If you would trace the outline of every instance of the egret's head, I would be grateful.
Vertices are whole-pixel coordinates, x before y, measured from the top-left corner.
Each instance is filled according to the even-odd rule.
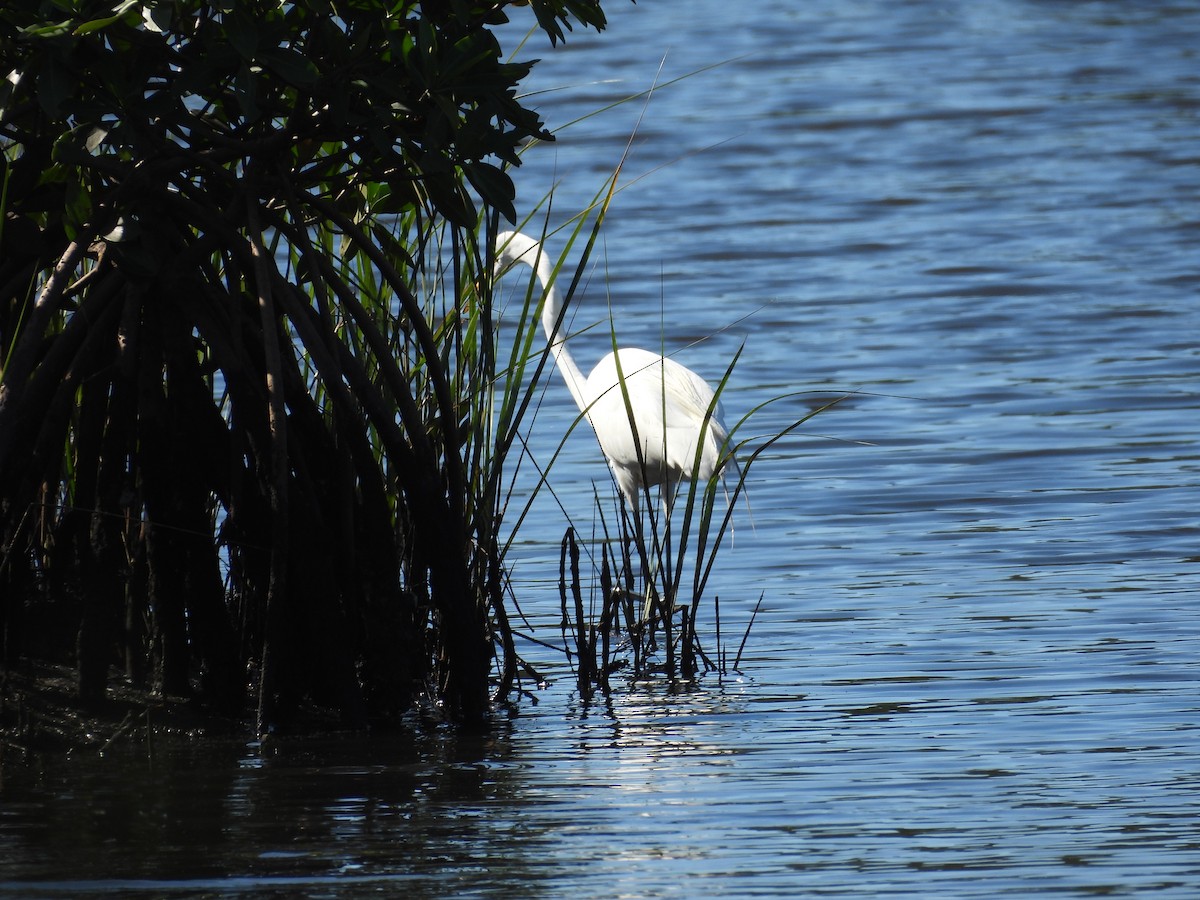
[[[493,276],[497,278],[504,274],[508,269],[521,260],[525,247],[520,239],[522,236],[515,232],[506,232],[497,234],[495,246],[496,250],[493,271]]]

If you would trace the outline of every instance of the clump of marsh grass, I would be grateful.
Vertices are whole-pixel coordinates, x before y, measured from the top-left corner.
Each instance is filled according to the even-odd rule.
[[[720,597],[708,595],[708,585],[722,551],[732,536],[734,511],[745,493],[750,471],[768,449],[847,397],[843,395],[822,403],[774,433],[746,435],[754,419],[770,405],[796,396],[788,393],[759,404],[742,415],[729,430],[719,469],[708,478],[690,477],[674,486],[674,497],[647,490],[642,515],[636,519],[617,493],[614,506],[595,493],[597,536],[591,543],[591,571],[579,568],[579,538],[574,525],[564,535],[559,585],[563,603],[564,640],[574,658],[576,684],[583,698],[611,690],[610,676],[619,672],[634,680],[659,675],[689,681],[713,670],[721,675],[736,671],[764,597],[758,598],[730,663],[729,637],[722,633]],[[731,382],[741,352],[740,348],[717,385],[715,401],[719,401]],[[598,602],[585,609],[581,599],[589,576],[593,595],[598,591]],[[713,630],[709,635],[700,626],[709,603]]]

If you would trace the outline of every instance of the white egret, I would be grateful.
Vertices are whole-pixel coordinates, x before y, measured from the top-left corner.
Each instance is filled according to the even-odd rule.
[[[619,487],[636,520],[641,490],[661,485],[665,505],[669,511],[679,482],[691,480],[706,482],[725,465],[721,457],[729,437],[711,386],[696,373],[670,358],[639,348],[621,348],[605,355],[586,379],[570,354],[565,337],[558,337],[564,300],[553,282],[553,266],[539,241],[517,232],[504,232],[497,235],[495,272],[497,276],[515,263],[526,263],[534,270],[545,294],[541,320],[555,361],[577,405],[590,422]],[[697,465],[697,448],[703,440],[702,448]]]

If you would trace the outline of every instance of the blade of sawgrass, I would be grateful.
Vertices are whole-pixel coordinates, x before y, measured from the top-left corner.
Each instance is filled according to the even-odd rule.
[[[725,445],[720,448],[720,464],[712,477],[700,486],[699,473],[707,437],[721,404],[721,400],[744,349],[744,345],[738,348],[714,390],[714,395],[705,413],[692,465],[692,477],[688,480],[682,521],[678,537],[677,563],[670,588],[672,597],[677,598],[684,569],[684,563],[695,516],[698,491],[700,495],[699,521],[697,525],[697,562],[702,558],[708,539],[712,513],[718,485],[724,485],[724,467],[728,465],[740,470],[735,453],[731,451],[729,445],[734,436],[732,431],[726,438]],[[691,605],[694,619],[696,606],[702,593],[702,586],[694,579]]]
[[[725,512],[712,540],[712,546],[706,558],[702,554],[698,556],[693,587],[694,595],[702,595],[714,567],[722,543],[729,529],[736,502],[745,488],[746,480],[753,465],[771,446],[793,433],[812,418],[836,406],[851,396],[851,391],[819,406],[759,443],[748,456],[742,456],[741,451],[757,438],[748,438],[734,444],[729,451],[730,459],[738,459],[738,477],[727,503]],[[809,392],[794,392],[769,399],[757,405],[743,415],[730,431],[730,440],[758,413],[775,403]],[[718,479],[714,477],[706,487],[706,520],[703,524],[702,534],[706,542],[711,531],[711,518],[714,507]]]

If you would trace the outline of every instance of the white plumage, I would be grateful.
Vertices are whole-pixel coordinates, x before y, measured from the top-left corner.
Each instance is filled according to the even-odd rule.
[[[558,337],[563,300],[553,281],[553,267],[539,242],[519,232],[503,232],[496,237],[496,275],[517,262],[531,265],[545,293],[542,322],[554,359],[579,409],[587,415],[623,495],[636,514],[642,489],[663,485],[665,501],[669,506],[679,482],[687,480],[708,481],[723,463],[721,455],[729,436],[711,386],[693,371],[671,359],[640,348],[621,348],[604,356],[585,379],[568,350],[566,339]],[[702,439],[703,449],[696,466],[696,448]],[[640,462],[634,432],[642,449]]]

